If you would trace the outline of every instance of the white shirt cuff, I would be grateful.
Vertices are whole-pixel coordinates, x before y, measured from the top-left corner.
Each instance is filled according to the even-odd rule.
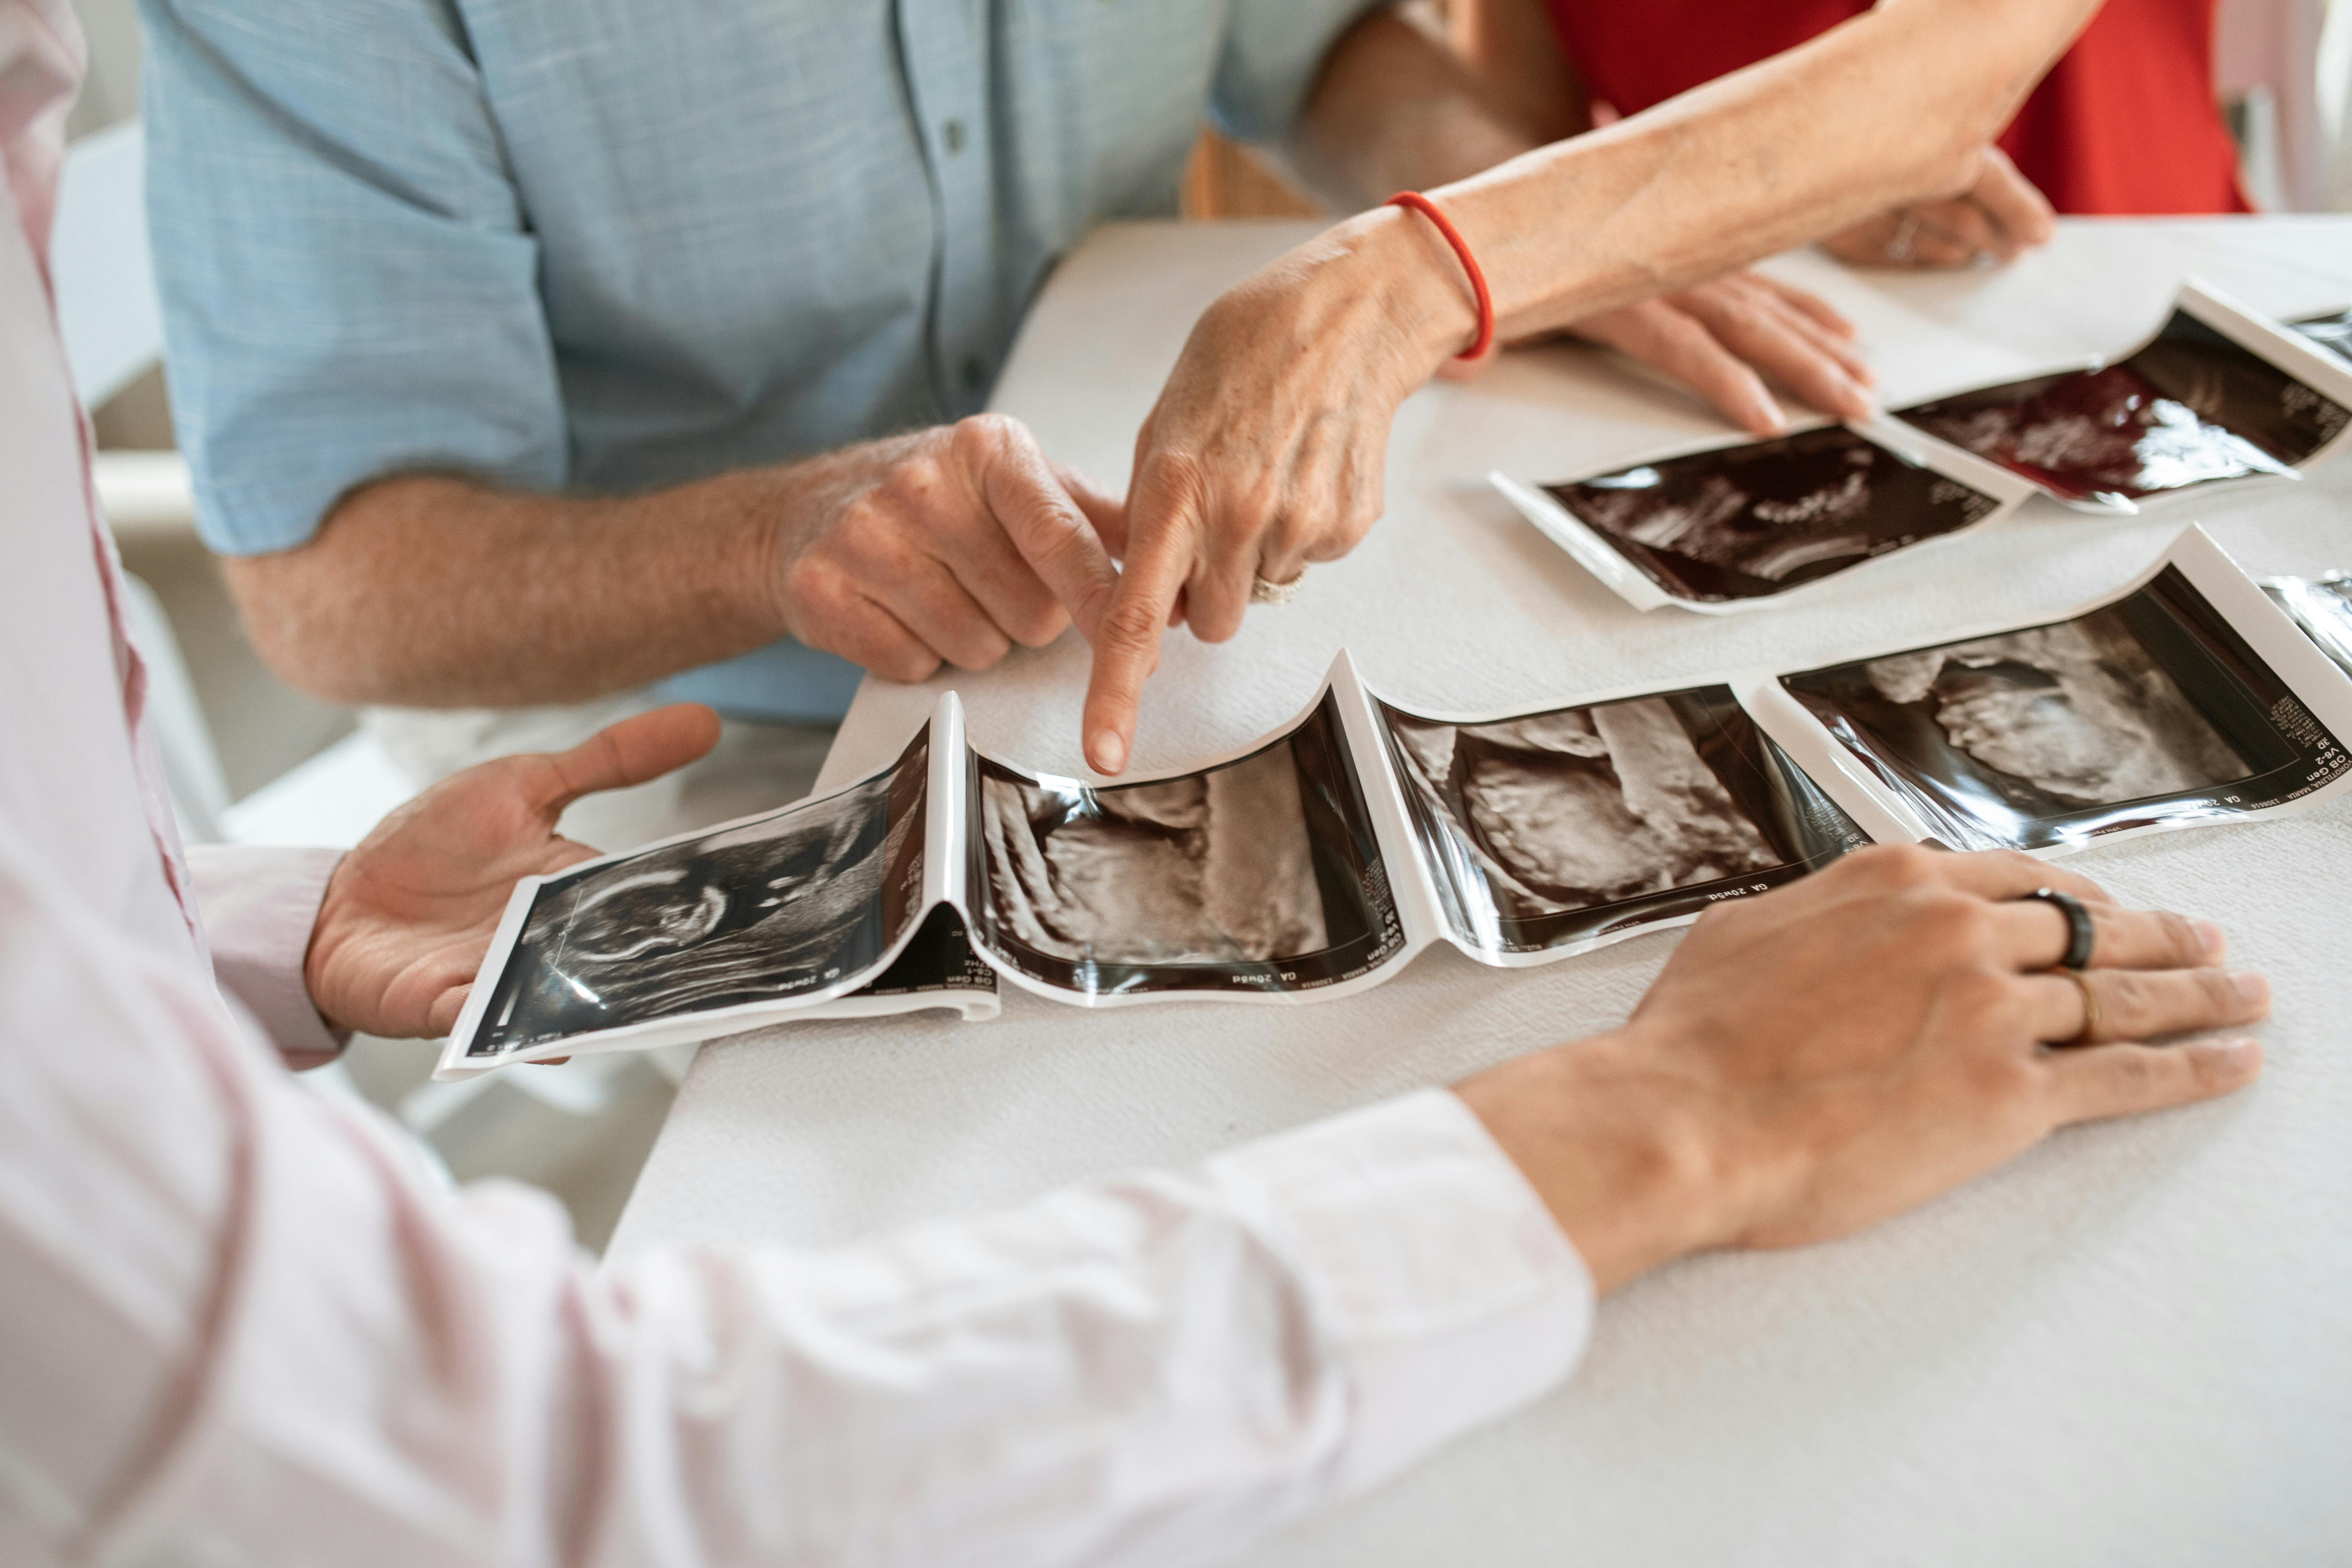
[[[350,1036],[330,1029],[311,1001],[304,976],[304,961],[328,880],[342,855],[339,850],[194,846],[187,850],[198,904],[219,990],[248,1012],[293,1068],[318,1066],[341,1052]]]
[[[1457,1436],[1527,1404],[1561,1380],[1580,1359],[1590,1334],[1596,1298],[1587,1266],[1525,1177],[1465,1105],[1449,1091],[1431,1089],[1255,1142],[1208,1162],[1206,1176],[1291,1255],[1352,1373],[1352,1421],[1337,1482],[1346,1491],[1374,1484]]]

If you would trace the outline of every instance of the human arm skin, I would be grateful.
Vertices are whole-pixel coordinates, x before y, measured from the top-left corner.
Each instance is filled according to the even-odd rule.
[[[1574,128],[1557,120],[1526,122],[1410,9],[1382,9],[1368,16],[1333,46],[1290,149],[1294,172],[1342,210],[1370,205],[1395,191],[1442,185],[1501,163]],[[1824,300],[1759,275],[1736,271],[1661,298],[1637,300],[1567,323],[1569,332],[1614,349],[1687,385],[1738,426],[1758,436],[1778,433],[1788,421],[1766,385],[1768,376],[1820,409],[1851,419],[1872,416],[1871,373],[1855,350],[1853,330]],[[1440,373],[1456,378],[1476,374],[1491,361],[1447,364]]]
[[[1484,266],[1506,338],[1541,332],[1706,279],[1904,203],[1946,197],[1969,188],[1981,174],[1984,147],[2096,9],[2097,0],[1895,0],[1802,46],[1610,126],[1537,151],[1433,193]],[[1476,314],[1454,254],[1423,217],[1384,207],[1347,220],[1286,254],[1221,298],[1202,316],[1139,436],[1129,491],[1127,568],[1099,629],[1082,735],[1090,763],[1107,774],[1125,768],[1145,681],[1178,600],[1197,636],[1219,641],[1237,630],[1254,574],[1279,583],[1349,550],[1380,514],[1389,427],[1398,404],[1473,340]]]
[[[1822,241],[1824,249],[1855,266],[1946,268],[1969,265],[1982,258],[2005,262],[2054,233],[2053,213],[2047,200],[1997,150],[1990,153],[1979,181],[1961,195],[1892,209]],[[1449,37],[1497,113],[1540,142],[1555,141],[1592,128],[1590,96],[1541,0],[1455,0],[1447,12]]]
[[[740,654],[789,635],[897,680],[923,679],[945,663],[982,669],[1015,645],[1040,646],[1098,612],[1113,584],[1123,510],[1077,475],[1049,464],[1019,422],[987,416],[862,444],[794,464],[746,469],[634,497],[542,495],[500,490],[465,477],[405,474],[348,493],[310,542],[289,551],[226,560],[226,576],[260,654],[290,684],[332,700],[425,706],[514,706],[587,700]]]
[[[2015,853],[1955,855],[1910,846],[1871,848],[1770,896],[1716,906],[1700,921],[1621,1029],[1491,1068],[1457,1089],[1544,1197],[1605,1291],[1675,1257],[1716,1247],[1783,1247],[1834,1238],[1912,1207],[2006,1162],[2061,1125],[2186,1103],[2239,1089],[2260,1071],[2260,1047],[2247,1038],[2149,1047],[2149,1038],[2245,1025],[2267,1014],[2271,992],[2260,974],[2226,970],[2223,934],[2210,923],[2119,907],[2096,884]],[[2026,893],[2045,886],[2074,892],[2091,909],[2098,935],[2088,979],[2099,996],[2100,1029],[2079,1046],[2086,1008],[2074,983],[2048,972],[2067,944],[2063,918]]]

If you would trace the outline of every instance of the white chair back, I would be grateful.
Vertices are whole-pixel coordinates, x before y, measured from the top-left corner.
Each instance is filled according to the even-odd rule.
[[[160,362],[164,345],[162,319],[152,263],[145,209],[143,132],[140,121],[131,121],[82,139],[68,148],[50,253],[60,326],[77,392],[86,407],[98,408]]]

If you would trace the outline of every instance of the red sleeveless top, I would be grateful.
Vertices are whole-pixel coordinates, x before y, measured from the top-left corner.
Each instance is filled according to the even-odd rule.
[[[2109,0],[2076,43],[2039,85],[2000,138],[2001,146],[2061,213],[2126,215],[2248,212],[2238,181],[2235,147],[2220,116],[2213,82],[2214,0]],[[1546,0],[1565,51],[1593,97],[1629,115],[1702,83],[1798,45],[1871,8],[1866,0]]]

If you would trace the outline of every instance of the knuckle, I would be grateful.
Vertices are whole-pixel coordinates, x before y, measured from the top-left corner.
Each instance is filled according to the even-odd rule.
[[[1937,853],[1916,844],[1890,844],[1865,847],[1844,858],[1840,866],[1853,867],[1853,875],[1888,891],[1903,891],[1927,887],[1937,879]]]
[[[2162,1086],[2168,1061],[2153,1051],[2122,1050],[2108,1058],[2105,1068],[2110,1089],[2125,1100],[2137,1101],[2153,1097]]]
[[[2191,968],[2201,966],[2205,962],[2203,943],[2193,923],[2187,917],[2172,911],[2158,911],[2155,916],[2158,932],[2159,955],[2176,967]]]
[[[984,412],[958,420],[951,432],[951,446],[976,458],[994,457],[1027,436],[1025,426],[1010,416],[994,412]]]
[[[2212,1017],[2232,1017],[2246,1013],[2250,1001],[2238,988],[2234,981],[2218,969],[2204,968],[2189,972],[2202,1013]]]
[[[986,631],[973,634],[970,647],[963,650],[964,656],[957,660],[958,667],[970,670],[983,670],[993,667],[1009,654],[1012,644],[1002,633],[992,628]]]
[[[1989,948],[1996,921],[1993,906],[1969,895],[1931,887],[1909,890],[1906,900],[1906,922],[1913,940],[1944,952],[1974,956]]]
[[[1944,985],[1942,1001],[1947,1011],[1972,1033],[1991,1033],[2014,1020],[2022,1005],[2018,984],[2011,978],[1991,969],[1972,967],[1950,977]]]
[[[1055,640],[1068,623],[1066,613],[1056,604],[1048,602],[1013,613],[1008,617],[1012,623],[1007,628],[1013,640],[1025,647],[1039,647]]]
[[[2151,1016],[2160,1000],[2160,994],[2152,976],[2135,971],[2111,971],[2094,982],[2101,987],[2103,1003],[2111,1024],[2126,1027]]]
[[[1968,1070],[1969,1080],[1979,1095],[1990,1100],[2007,1101],[2023,1098],[2038,1086],[2032,1064],[2022,1056],[2007,1051],[1983,1053],[1972,1058]]]
[[[1161,617],[1152,605],[1139,598],[1129,597],[1114,603],[1105,611],[1100,623],[1102,636],[1114,644],[1130,647],[1139,647],[1156,643],[1161,628]]]

